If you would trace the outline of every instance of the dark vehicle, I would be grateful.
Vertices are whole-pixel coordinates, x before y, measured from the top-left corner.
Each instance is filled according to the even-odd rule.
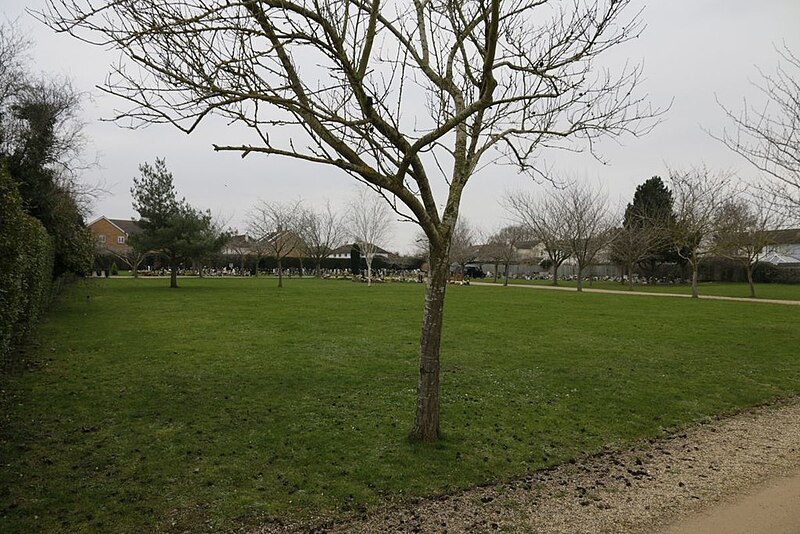
[[[486,275],[484,271],[480,267],[472,266],[466,266],[464,269],[463,276],[471,278],[484,278]]]

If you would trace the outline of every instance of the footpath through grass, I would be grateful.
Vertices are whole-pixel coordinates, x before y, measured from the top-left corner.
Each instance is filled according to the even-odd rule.
[[[699,295],[749,298],[749,287],[747,283],[703,282],[699,284]],[[756,299],[800,300],[800,284],[756,284]],[[691,295],[691,284],[657,284],[653,285],[641,284],[635,284],[633,292],[665,293]],[[611,281],[595,281],[591,282],[584,280],[584,288],[593,289],[616,290],[626,292],[630,291],[627,285]],[[536,280],[510,279],[508,284],[552,286],[551,280]],[[559,287],[576,288],[577,282],[573,280],[559,280]],[[494,282],[491,277],[481,281]],[[502,278],[497,282],[502,285]]]
[[[446,438],[434,446],[413,445],[405,440],[414,412],[418,339],[424,287],[417,285],[358,285],[341,281],[289,280],[281,291],[272,280],[181,280],[181,289],[169,290],[164,280],[94,280],[69,288],[43,325],[28,355],[37,365],[2,377],[2,428],[0,434],[0,532],[66,531],[227,530],[271,518],[296,519],[318,514],[354,514],[387,500],[438,494],[519,475],[610,446],[621,446],[709,416],[800,392],[800,359],[797,352],[798,309],[776,305],[553,292],[504,291],[494,287],[449,287],[442,355],[442,428]]]

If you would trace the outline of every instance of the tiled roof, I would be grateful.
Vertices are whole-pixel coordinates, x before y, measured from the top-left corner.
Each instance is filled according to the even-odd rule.
[[[129,235],[133,235],[141,232],[142,230],[136,221],[132,220],[112,219],[108,219],[111,223],[115,225],[121,229]]]

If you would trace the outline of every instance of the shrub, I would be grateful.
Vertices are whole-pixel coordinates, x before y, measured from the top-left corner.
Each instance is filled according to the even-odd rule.
[[[110,275],[115,276],[119,274],[118,269],[116,262],[112,262],[111,266],[110,267]]]
[[[5,357],[30,329],[36,321],[49,300],[53,266],[53,243],[42,224],[36,219],[23,212],[21,198],[16,184],[4,170],[0,170],[0,270],[3,274],[0,278],[0,356]]]

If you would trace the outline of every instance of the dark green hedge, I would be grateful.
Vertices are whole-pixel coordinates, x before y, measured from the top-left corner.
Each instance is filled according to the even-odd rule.
[[[50,298],[54,251],[52,240],[41,223],[23,211],[19,192],[16,184],[5,171],[0,170],[0,356],[5,357],[30,329],[39,317]]]

